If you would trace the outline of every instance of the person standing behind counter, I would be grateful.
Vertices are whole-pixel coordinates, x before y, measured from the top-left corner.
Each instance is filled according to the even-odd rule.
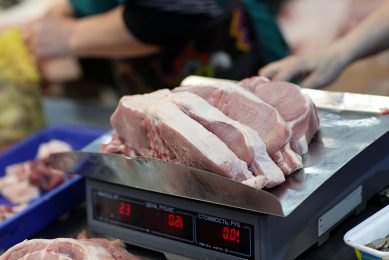
[[[382,51],[389,48],[389,20],[388,16],[389,10],[389,2],[384,0],[384,3],[380,6],[353,30],[349,33],[335,42],[327,48],[321,51],[300,56],[293,55],[270,64],[260,69],[258,74],[269,78],[273,80],[282,80],[289,81],[298,78],[302,78],[301,86],[308,88],[321,88],[326,86],[333,82],[348,65],[354,61]]]
[[[288,53],[288,48],[278,28],[273,15],[265,1],[256,0],[234,1],[194,0],[178,1],[169,0],[161,1],[151,0],[127,1],[122,4],[114,0],[97,1],[85,0],[81,1],[71,0],[49,10],[48,14],[31,24],[26,32],[26,38],[32,52],[41,60],[45,60],[68,55],[83,57],[95,57],[116,58],[116,71],[122,85],[127,85],[121,89],[127,94],[146,92],[159,88],[176,86],[186,76],[191,74],[234,79],[239,79],[256,73],[258,67],[283,57]]]

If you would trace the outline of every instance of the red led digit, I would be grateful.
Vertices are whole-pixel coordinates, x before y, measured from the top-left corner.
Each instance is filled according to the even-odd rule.
[[[224,239],[229,240],[229,228],[228,227],[224,227],[223,230],[222,234],[223,238]]]
[[[130,216],[131,214],[131,205],[130,203],[120,202],[119,207],[119,214],[122,216]]]
[[[175,225],[175,227],[182,229],[183,227],[183,220],[181,216],[176,216]]]
[[[223,239],[233,242],[240,243],[240,230],[232,228],[224,227],[223,226],[222,235]]]
[[[232,228],[230,230],[230,234],[229,238],[231,241],[235,241],[236,237],[236,230]]]
[[[182,229],[183,227],[183,221],[182,216],[177,215],[170,213],[168,216],[168,222],[169,226]]]
[[[174,226],[175,217],[174,214],[169,214],[168,216],[168,220],[169,226]]]

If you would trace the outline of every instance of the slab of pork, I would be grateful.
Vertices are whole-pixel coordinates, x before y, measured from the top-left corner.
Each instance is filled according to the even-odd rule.
[[[232,179],[238,181],[243,181],[253,177],[251,173],[248,169],[246,163],[241,160],[216,136],[188,116],[172,103],[165,100],[157,100],[146,95],[123,96],[111,119],[111,123],[118,138],[123,141],[125,145],[135,149],[138,154],[144,156],[179,162],[191,166],[209,171]],[[265,179],[264,177],[261,185],[264,185]]]
[[[211,105],[205,100],[199,96],[189,92],[179,92],[168,95],[166,98],[177,105],[183,111],[188,115],[222,140],[239,158],[247,163],[250,170],[256,176],[262,175],[266,177],[268,181],[267,187],[272,187],[285,181],[285,177],[279,167],[271,159],[266,150],[266,146],[256,131],[247,126],[242,124],[235,120],[233,120]]]
[[[289,175],[298,169],[302,168],[302,157],[291,150],[289,142],[292,136],[292,131],[286,124],[281,115],[271,106],[250,92],[244,89],[237,84],[226,82],[222,82],[209,85],[202,85],[182,86],[174,89],[175,92],[189,91],[202,97],[229,117],[242,123],[257,131],[260,136],[265,143],[268,153],[276,164],[278,165],[285,175]]]
[[[308,145],[312,138],[319,128],[319,119],[316,107],[311,99],[302,93],[300,87],[292,83],[277,81],[270,81],[266,78],[262,77],[253,77],[243,80],[239,83],[242,87],[247,89],[266,102],[274,107],[282,116],[288,125],[293,130],[293,135],[291,141],[291,148],[296,152],[301,155],[308,151]]]

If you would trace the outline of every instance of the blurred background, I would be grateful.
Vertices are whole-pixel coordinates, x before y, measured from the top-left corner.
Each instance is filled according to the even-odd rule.
[[[109,127],[109,116],[123,93],[123,86],[134,83],[138,78],[128,77],[133,67],[118,66],[118,58],[80,58],[68,56],[51,59],[43,64],[39,62],[30,54],[25,42],[24,28],[32,21],[63,0],[0,0],[0,128],[4,129],[0,137],[0,146],[6,146],[47,124],[70,121],[79,116],[75,122]],[[291,54],[305,54],[323,49],[348,32],[373,11],[384,0],[329,0],[325,1],[301,0],[268,1],[271,11],[274,12],[281,33]],[[347,68],[338,79],[325,90],[342,91],[381,95],[389,95],[389,51],[356,62]],[[107,108],[102,115],[106,117],[103,123],[89,114],[101,107]],[[226,57],[219,55],[219,62]],[[184,64],[191,69],[192,63]],[[67,113],[72,113],[67,119]],[[189,51],[186,55],[192,55]]]

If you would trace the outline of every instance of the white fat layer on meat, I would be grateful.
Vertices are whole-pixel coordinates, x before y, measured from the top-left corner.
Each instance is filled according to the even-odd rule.
[[[267,78],[263,76],[258,76],[257,78],[256,76],[254,80],[251,84],[251,86],[255,86],[256,85],[260,82],[262,83],[269,82],[271,81]]]
[[[296,118],[291,121],[288,121],[287,124],[288,127],[293,130],[293,127],[297,124],[304,120],[306,120],[309,113],[312,113],[312,109],[314,109],[314,104],[312,100],[308,97],[304,95],[306,103],[306,107],[310,107],[305,112]],[[297,140],[293,139],[292,137],[292,141],[296,147],[297,147],[298,151],[294,151],[300,155],[301,155],[305,154],[308,150],[308,141],[306,136],[307,132],[305,131],[304,130],[304,135],[302,136]]]
[[[146,113],[150,105],[144,101],[144,97],[141,95],[135,95],[131,96],[126,96],[121,98],[120,102],[122,103],[123,107],[125,107],[138,112],[142,113]]]
[[[183,86],[176,88],[181,90],[182,91],[187,89],[189,90],[193,87],[209,87],[217,89],[221,89],[228,92],[233,93],[241,94],[242,95],[254,102],[263,104],[264,105],[272,109],[276,113],[277,121],[280,122],[285,122],[283,118],[278,112],[275,108],[268,104],[248,90],[245,89],[236,84],[228,82],[215,82],[214,84],[210,85],[201,84],[197,85],[189,86]]]
[[[16,182],[8,185],[2,188],[1,192],[4,197],[8,200],[14,204],[26,203],[38,197],[39,195],[39,188],[30,184],[28,180],[27,179],[21,181],[19,180]]]
[[[144,96],[154,98],[163,98],[169,95],[172,92],[168,89],[160,89],[158,90],[157,90],[153,92],[146,94],[144,94]]]
[[[297,146],[297,151],[298,149],[297,153],[301,154],[301,155],[306,153],[307,151],[308,153],[308,142],[306,136],[307,135],[304,135],[300,137],[296,142]]]
[[[151,117],[159,120],[163,123],[171,127],[189,141],[194,144],[196,148],[200,150],[202,154],[211,160],[220,165],[234,161],[240,161],[243,169],[245,163],[239,159],[237,157],[221,140],[198,123],[190,118],[175,105],[172,103],[164,101],[160,101],[157,105],[151,107],[149,111]],[[243,172],[247,178],[253,177],[248,170]]]
[[[54,139],[46,143],[43,143],[39,146],[36,158],[38,159],[47,158],[51,153],[64,152],[71,151],[72,149],[72,147],[67,143],[63,141]]]
[[[170,100],[182,109],[194,114],[198,115],[209,121],[217,121],[229,124],[240,130],[245,140],[246,145],[252,149],[256,160],[263,170],[264,174],[268,179],[271,184],[278,184],[283,182],[285,178],[279,167],[275,164],[266,151],[266,146],[262,139],[259,137],[258,133],[249,127],[238,122],[230,118],[216,108],[210,105],[206,100],[195,94],[188,92],[176,92],[178,93],[173,93],[167,98]]]
[[[254,177],[244,181],[242,181],[242,183],[251,187],[258,189],[260,189],[266,186],[267,184],[267,178],[264,176],[256,176]]]
[[[66,255],[62,254],[58,254],[57,252],[49,251],[48,253],[53,256],[54,256],[58,257],[55,259],[60,260],[73,260],[72,258]]]
[[[286,154],[288,154],[294,163],[293,165],[299,165],[298,169],[303,167],[302,158],[299,154],[295,153],[291,148],[289,143],[288,143],[284,146],[284,150]]]

